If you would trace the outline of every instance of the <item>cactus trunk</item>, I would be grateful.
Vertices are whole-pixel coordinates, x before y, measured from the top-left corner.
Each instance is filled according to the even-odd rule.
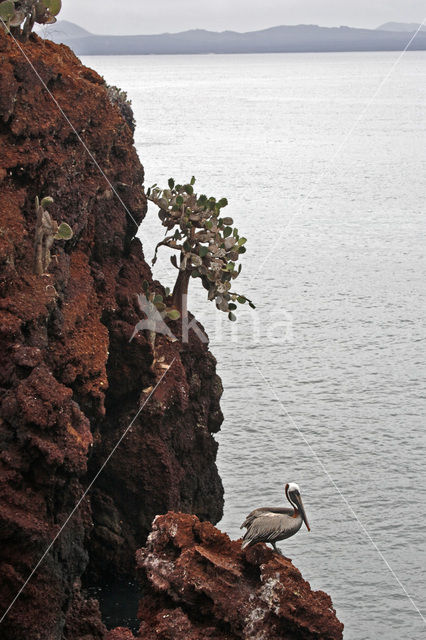
[[[172,296],[172,304],[180,313],[182,318],[187,316],[187,298],[190,275],[190,271],[188,270],[179,272],[174,288]]]

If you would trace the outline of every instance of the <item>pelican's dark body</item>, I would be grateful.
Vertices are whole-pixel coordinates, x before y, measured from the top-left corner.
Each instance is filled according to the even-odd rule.
[[[309,527],[298,486],[294,484],[286,484],[286,497],[293,506],[293,508],[263,507],[256,509],[249,514],[241,526],[248,529],[243,537],[242,549],[260,542],[271,543],[276,551],[279,552],[275,545],[276,542],[283,540],[292,536],[298,532],[304,521],[309,531]]]

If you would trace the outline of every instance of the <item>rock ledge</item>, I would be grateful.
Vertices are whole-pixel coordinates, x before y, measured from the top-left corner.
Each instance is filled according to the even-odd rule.
[[[208,522],[200,522],[196,516],[170,512],[155,518],[152,531],[148,538],[146,547],[138,551],[136,555],[140,578],[146,589],[138,613],[141,623],[139,637],[148,640],[202,640],[208,638],[223,640],[242,638],[246,640],[305,639],[337,640],[342,638],[343,625],[337,618],[330,597],[322,591],[312,591],[309,584],[289,559],[277,556],[263,544],[241,551],[241,541],[233,541]],[[113,638],[128,638],[132,636],[116,634]]]

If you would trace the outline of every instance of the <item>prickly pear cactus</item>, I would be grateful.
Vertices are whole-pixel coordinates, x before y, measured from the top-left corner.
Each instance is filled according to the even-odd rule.
[[[62,7],[62,1],[60,0],[42,0],[42,3],[50,13],[50,15],[55,16],[59,13]]]
[[[176,320],[180,318],[180,313],[177,309],[167,305],[162,295],[154,292],[149,292],[149,283],[146,281],[144,281],[142,286],[146,300],[152,304],[160,314],[162,319],[169,318],[167,319]],[[166,294],[166,299],[170,294],[170,290],[167,288],[165,292]]]
[[[55,240],[70,240],[73,236],[73,232],[71,228],[67,223],[63,222],[60,225],[52,219],[48,209],[55,201],[49,196],[40,200],[37,195],[35,201],[36,217],[36,223],[34,247],[34,273],[41,276],[47,272],[51,259],[50,250]]]
[[[56,22],[56,17],[62,8],[62,4],[61,0],[3,0],[0,4],[0,20],[7,32],[27,38],[31,32],[35,22],[42,24],[50,24]]]
[[[13,16],[15,11],[15,6],[13,0],[4,0],[6,1],[0,2],[0,18],[5,21],[5,22],[10,20]]]
[[[9,30],[11,23],[15,16],[15,5],[13,0],[6,0],[0,3],[0,21],[4,26],[7,32]]]
[[[179,299],[186,295],[190,278],[200,278],[203,286],[208,292],[208,300],[214,300],[218,309],[227,313],[230,320],[236,320],[234,312],[239,304],[248,303],[250,307],[255,308],[254,303],[245,296],[232,291],[232,281],[238,277],[241,272],[241,263],[237,268],[236,263],[245,251],[246,238],[240,236],[237,228],[233,226],[233,219],[228,216],[222,217],[221,210],[229,204],[226,198],[219,199],[195,194],[194,189],[195,177],[186,185],[175,184],[173,177],[168,180],[168,189],[159,189],[155,183],[147,192],[147,197],[159,207],[159,217],[163,225],[170,231],[174,229],[174,233],[168,236],[157,245],[153,261],[155,264],[158,249],[162,246],[166,246],[178,252],[179,262],[175,254],[171,256],[171,262],[179,272],[173,295],[173,299],[178,309],[183,310]]]
[[[56,16],[60,11],[62,7],[61,0],[39,0],[35,6],[35,22],[42,24],[51,24],[56,22]]]
[[[138,323],[135,328],[130,340],[131,341],[139,331],[148,331],[148,341],[151,346],[153,354],[153,366],[156,361],[156,350],[155,345],[157,333],[161,333],[173,341],[177,340],[176,339],[166,323],[166,319],[175,320],[179,319],[181,315],[179,311],[175,308],[166,304],[166,300],[170,294],[170,289],[165,289],[165,299],[161,294],[149,291],[149,283],[145,280],[142,286],[143,292],[137,296],[138,305],[141,311],[145,314],[146,318]]]
[[[57,240],[70,240],[73,236],[73,232],[71,228],[67,223],[63,222],[59,225],[57,232],[54,237]]]

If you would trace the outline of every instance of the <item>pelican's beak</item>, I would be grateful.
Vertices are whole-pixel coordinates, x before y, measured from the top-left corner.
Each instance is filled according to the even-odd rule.
[[[297,504],[298,509],[307,528],[310,532],[310,528],[308,520],[305,511],[302,499],[299,493],[294,498]]]

